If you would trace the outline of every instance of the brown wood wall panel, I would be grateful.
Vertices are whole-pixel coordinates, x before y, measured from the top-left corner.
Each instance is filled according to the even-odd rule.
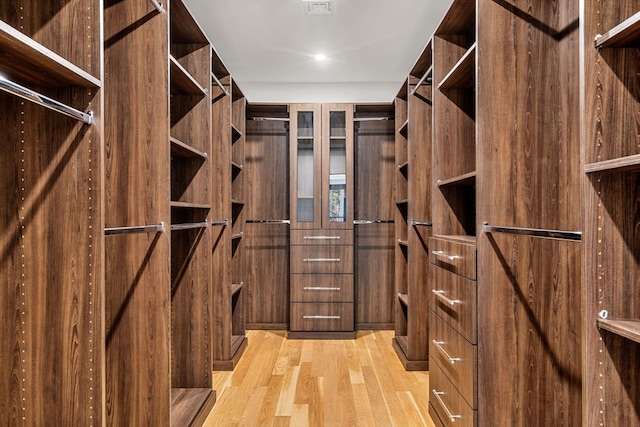
[[[101,212],[102,184],[102,128],[100,124],[86,125],[5,93],[0,98],[0,126],[4,131],[5,148],[0,156],[2,197],[0,270],[3,278],[0,294],[3,316],[1,358],[4,362],[1,373],[2,423],[9,425],[80,425],[89,423],[92,418],[101,422],[103,398],[103,350],[104,326],[102,314],[104,270],[102,250],[104,221]],[[101,99],[95,89],[60,89],[49,93],[62,102],[93,112],[101,118]]]
[[[107,227],[137,226],[163,223],[169,226],[169,125],[168,120],[167,15],[154,13],[148,5],[128,0],[107,7],[105,11],[105,152],[105,221]],[[170,389],[170,301],[170,236],[168,232],[151,234],[111,236],[106,238],[105,250],[106,264],[106,297],[105,308],[106,328],[107,424],[115,426],[124,424],[161,425],[169,419],[170,403],[168,394],[156,391]],[[143,22],[135,31],[124,31],[134,22]]]
[[[245,277],[247,297],[246,322],[255,327],[261,325],[280,325],[285,327],[289,320],[289,226],[285,224],[272,224],[259,223],[245,225]],[[247,219],[266,220],[280,220],[289,219],[289,144],[289,127],[287,122],[273,121],[246,121],[245,169],[247,205],[245,209]]]
[[[579,188],[580,164],[578,100],[579,96],[578,27],[578,1],[566,0],[558,3],[556,8],[529,1],[503,2],[480,2],[478,12],[478,107],[478,170],[477,187],[478,197],[477,230],[485,220],[494,225],[571,230],[579,230],[581,203]],[[581,244],[495,234],[478,236],[478,289],[479,425],[581,425],[581,311],[576,307],[581,298]],[[522,405],[496,405],[505,395],[527,403]],[[495,31],[498,27],[509,31]]]

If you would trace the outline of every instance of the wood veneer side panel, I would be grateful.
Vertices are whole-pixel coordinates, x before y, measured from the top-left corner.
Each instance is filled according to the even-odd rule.
[[[0,218],[2,283],[0,297],[4,321],[0,335],[4,341],[0,355],[3,362],[0,376],[3,398],[1,419],[7,425],[88,424],[92,418],[101,424],[104,393],[104,352],[103,293],[104,281],[102,189],[103,146],[101,90],[65,88],[51,92],[59,101],[95,111],[97,121],[89,126],[7,94],[0,96],[1,125],[4,130],[5,149],[0,157],[3,194]]]
[[[105,8],[105,214],[107,227],[149,225],[163,222],[167,228],[170,224],[169,205],[169,185],[168,24],[166,14],[157,14],[148,5],[128,0]],[[170,258],[170,236],[167,232],[154,234],[111,236],[106,239],[106,319],[107,425],[162,425],[169,423],[170,407],[170,272],[168,262]],[[125,32],[134,23],[140,24],[135,31]]]
[[[231,356],[231,309],[228,288],[231,283],[231,149],[231,99],[229,95],[220,97],[221,93],[213,92],[211,97],[215,100],[212,105],[212,155],[210,159],[212,183],[211,188],[212,202],[211,216],[214,221],[227,220],[227,225],[221,228],[213,227],[211,244],[212,302],[212,320],[211,327],[213,360],[229,360]],[[231,88],[230,77],[221,78],[221,82],[230,92]]]
[[[579,86],[578,29],[578,1],[561,1],[555,9],[523,0],[508,8],[492,2],[481,2],[479,7],[478,42],[478,111],[478,230],[482,222],[527,227],[580,230],[580,190],[579,111],[577,103]],[[480,424],[536,424],[575,425],[581,423],[581,317],[578,303],[581,299],[581,243],[483,234],[478,237],[478,390]],[[507,406],[494,405],[496,401],[510,395],[513,401],[524,403]],[[512,37],[506,38],[495,28],[505,28]]]
[[[395,298],[394,285],[394,241],[395,229],[394,224],[364,224],[355,226],[355,290],[355,322],[360,325],[367,324],[393,323]],[[354,183],[355,187],[354,206],[356,219],[384,220],[393,219],[394,204],[393,189],[393,181],[396,170],[394,158],[394,121],[374,121],[372,122],[361,122],[357,125],[354,133],[355,167]]]
[[[287,323],[289,316],[289,227],[285,224],[258,224],[245,224],[245,255],[247,261],[245,265],[246,319],[247,323]],[[245,171],[247,198],[246,215],[248,219],[289,219],[289,131],[287,122],[263,121],[247,121]]]

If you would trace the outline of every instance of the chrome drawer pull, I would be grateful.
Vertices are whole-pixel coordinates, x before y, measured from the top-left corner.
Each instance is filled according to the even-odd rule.
[[[338,240],[342,237],[340,236],[303,236],[303,239],[306,240]]]
[[[447,304],[453,306],[456,304],[462,303],[461,302],[460,300],[453,300],[446,297],[443,290],[432,290],[432,292],[438,299]]]
[[[342,289],[339,287],[303,287],[303,290],[311,290],[330,291],[339,291]]]
[[[462,258],[461,257],[457,255],[451,255],[446,253],[442,251],[438,251],[432,250],[431,252],[434,256],[439,257],[445,258],[448,260],[452,261],[458,259]]]
[[[342,316],[328,315],[305,315],[304,314],[303,319],[340,319],[341,317]]]
[[[436,389],[432,389],[432,392],[437,400],[446,413],[447,417],[449,418],[451,422],[455,422],[456,419],[460,419],[463,417],[460,415],[453,415],[443,401],[440,396],[445,394],[444,392],[440,392],[435,390]]]
[[[339,262],[342,260],[339,258],[305,258],[304,257],[303,262]]]
[[[437,349],[442,353],[446,359],[448,359],[449,363],[453,365],[455,362],[459,362],[463,359],[455,357],[451,357],[442,346],[445,342],[441,341],[432,340],[432,342]]]

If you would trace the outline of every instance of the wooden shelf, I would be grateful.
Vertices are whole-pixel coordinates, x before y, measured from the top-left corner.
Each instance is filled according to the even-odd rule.
[[[237,163],[232,161],[231,163],[232,167],[232,176],[234,176],[234,177],[243,170],[243,166],[238,164]]]
[[[594,44],[596,48],[637,47],[640,43],[640,12],[638,12],[632,16],[605,33],[596,38]]]
[[[234,240],[241,239],[243,236],[243,232],[238,232],[240,233],[235,233],[231,235],[231,239]]]
[[[232,136],[232,144],[236,142],[238,140],[243,136],[243,133],[233,124],[231,124]]]
[[[232,297],[238,293],[242,288],[244,284],[242,282],[238,284],[231,284],[230,287],[230,296]]]
[[[236,199],[232,199],[231,201],[232,205],[243,206],[244,206],[245,203],[242,201]]]
[[[216,401],[216,393],[212,389],[204,388],[171,388],[171,420],[170,425],[177,427],[202,425],[211,411]]]
[[[476,172],[477,171],[473,171],[462,175],[444,180],[438,180],[436,184],[440,187],[452,185],[471,185],[475,184]]]
[[[435,237],[456,242],[468,244],[476,244],[477,240],[476,236],[464,235],[436,235],[432,236]]]
[[[171,95],[191,95],[206,96],[206,91],[182,65],[172,56],[170,56],[170,68],[171,90]]]
[[[51,87],[77,86],[82,87],[101,87],[101,81],[27,36],[0,20],[0,52],[2,52],[2,61],[0,61],[0,71],[7,78],[24,84]]]
[[[598,328],[603,329],[620,336],[640,344],[640,319],[597,319],[597,324]]]
[[[407,200],[409,199],[401,199],[403,200],[396,201],[396,205],[407,205],[409,201]]]
[[[399,127],[397,132],[404,137],[407,138],[408,134],[408,120],[404,120],[406,121]]]
[[[640,170],[640,154],[638,154],[620,158],[608,160],[587,164],[584,166],[585,173],[606,172],[613,172],[636,171]]]
[[[191,14],[181,1],[177,2],[171,2],[170,13],[170,29],[171,43],[194,44],[200,44],[205,45],[210,43],[204,32]]]
[[[451,89],[467,89],[476,87],[475,86],[476,54],[476,43],[474,43],[463,56],[445,76],[440,83],[438,87],[440,91]]]
[[[208,156],[208,154],[197,149],[173,137],[170,137],[171,147],[171,153],[185,158],[195,158],[206,159]]]
[[[463,34],[469,31],[470,28],[475,30],[476,12],[476,4],[475,0],[454,0],[437,29],[436,35],[454,35]]]
[[[407,240],[398,239],[397,242],[400,246],[403,246],[408,248],[409,244]]]
[[[402,164],[398,165],[398,168],[402,175],[406,177],[408,176],[408,161]]]
[[[211,209],[211,205],[209,204],[195,203],[189,202],[171,201],[170,204],[171,208],[190,209]]]
[[[408,294],[398,293],[397,296],[398,300],[406,307],[410,306],[409,305],[409,298]]]

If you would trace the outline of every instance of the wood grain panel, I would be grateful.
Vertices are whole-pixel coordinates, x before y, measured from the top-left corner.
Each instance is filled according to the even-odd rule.
[[[0,376],[2,398],[0,421],[8,425],[85,424],[102,419],[104,380],[104,323],[102,314],[104,277],[102,190],[103,141],[101,124],[86,125],[8,94],[1,94],[0,99],[0,126],[4,131],[5,148],[0,156],[0,178],[3,191],[0,212],[0,269],[2,276],[0,295],[2,319],[0,359],[4,360]],[[102,117],[100,90],[64,88],[52,92],[56,99],[68,104],[82,105],[83,110],[94,110],[97,118]]]
[[[285,224],[257,224],[245,224],[245,278],[247,297],[246,322],[253,327],[270,327],[276,323],[285,329],[289,319],[289,226]],[[246,218],[262,220],[282,220],[290,218],[289,207],[289,134],[288,123],[283,121],[247,121],[245,148],[245,166],[244,171],[246,183]]]
[[[491,25],[478,25],[478,118],[478,149],[477,192],[478,229],[484,220],[496,225],[571,230],[581,230],[580,170],[579,105],[579,59],[578,2],[573,0],[559,1],[553,9],[531,0],[479,2],[479,19]],[[576,308],[581,296],[581,244],[532,238],[481,234],[478,239],[478,356],[481,364],[478,371],[479,399],[479,423],[502,425],[545,425],[570,426],[582,424],[581,367],[581,312]],[[494,403],[508,396],[527,404],[503,406]],[[509,38],[496,28],[508,29]]]

